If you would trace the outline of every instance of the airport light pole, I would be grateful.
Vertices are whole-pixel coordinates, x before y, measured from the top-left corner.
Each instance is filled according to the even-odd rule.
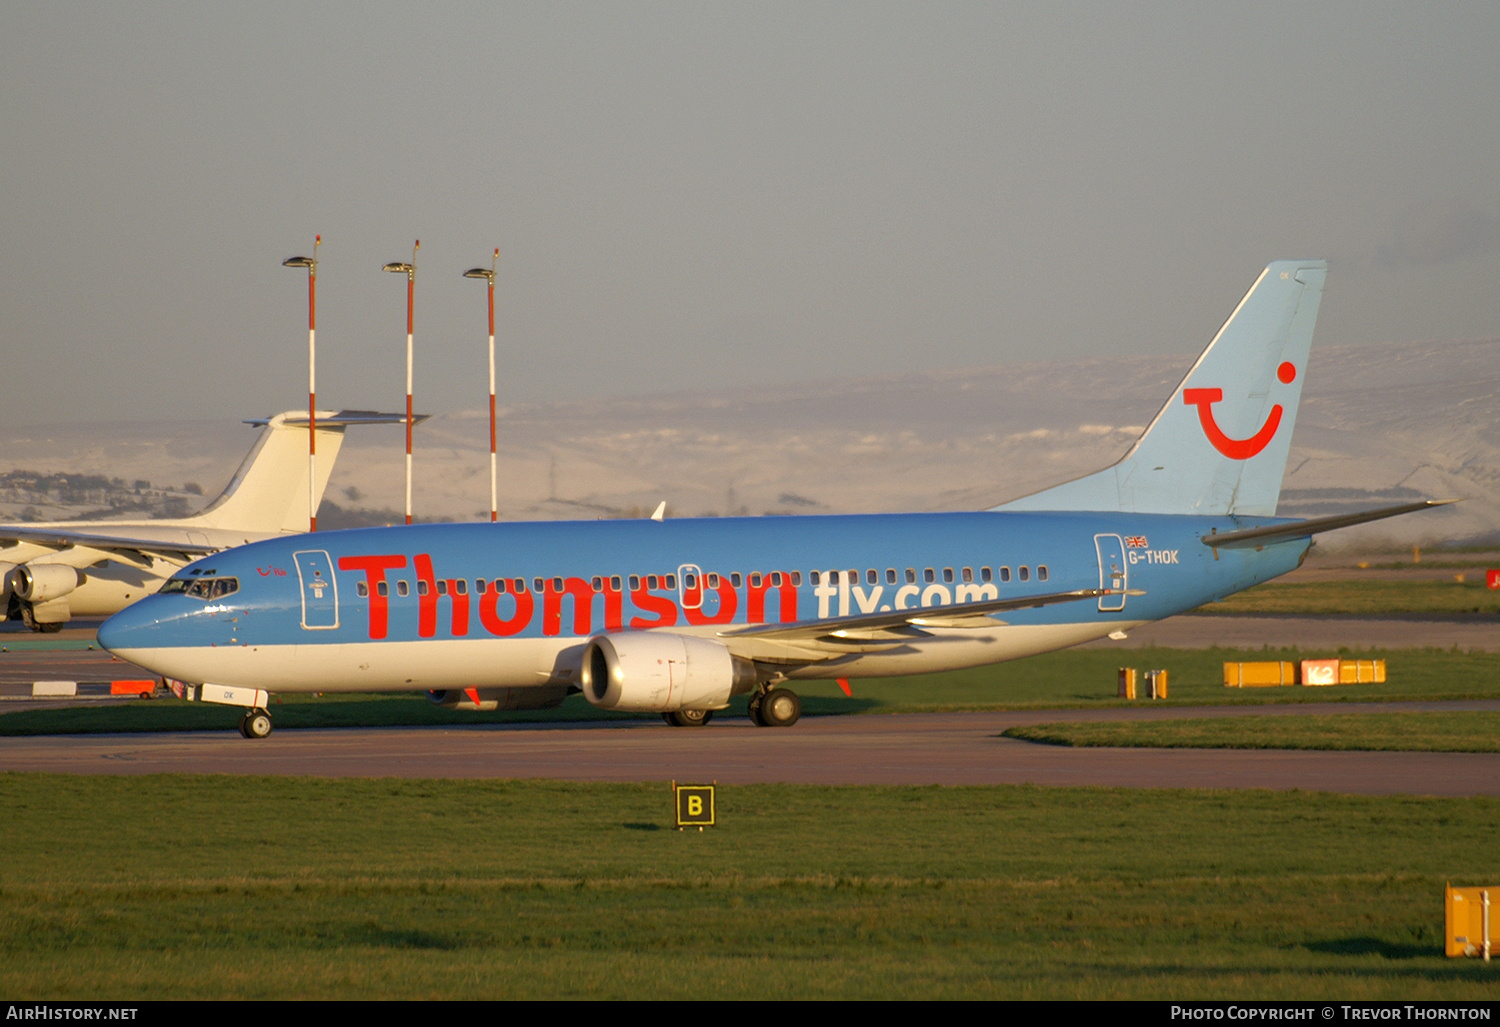
[[[413,422],[413,323],[414,285],[420,239],[414,245],[411,263],[395,262],[384,264],[383,271],[395,273],[406,273],[407,279],[406,406],[405,503],[405,524],[412,524],[412,446]]]
[[[492,523],[498,520],[497,494],[496,425],[495,329],[494,282],[499,250],[497,246],[494,251],[491,269],[472,268],[463,273],[464,278],[485,279],[488,284],[488,308],[489,330],[488,357],[490,434],[490,490]]]
[[[315,434],[316,430],[315,333],[315,309],[317,254],[322,239],[320,234],[315,237],[314,256],[310,258],[305,256],[295,256],[283,261],[283,266],[308,269],[309,333],[309,532],[316,532],[317,491],[316,486],[316,453]]]

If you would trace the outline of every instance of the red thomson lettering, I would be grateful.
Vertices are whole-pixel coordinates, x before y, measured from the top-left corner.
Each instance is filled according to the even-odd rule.
[[[437,611],[438,602],[441,597],[437,591],[430,554],[416,554],[413,559],[416,575],[419,581],[418,594],[418,637],[433,637],[436,633]],[[469,623],[469,598],[467,594],[460,595],[456,593],[455,580],[444,581],[452,612],[451,635],[462,636],[467,635]],[[425,590],[420,584],[425,583]]]
[[[780,586],[771,586],[772,574],[766,574],[759,577],[759,585],[755,584],[756,576],[752,575],[747,584],[747,623],[756,624],[765,622],[765,599],[768,589],[775,587],[779,593],[778,611],[781,623],[791,623],[797,619],[797,590],[791,581],[790,575],[782,573]]]
[[[591,625],[593,589],[589,582],[581,578],[570,577],[563,579],[562,590],[555,589],[554,579],[547,579],[543,596],[543,633],[550,637],[561,633],[561,603],[564,595],[571,595],[573,599],[574,615],[573,633],[577,635],[592,634]]]
[[[383,588],[386,571],[406,568],[407,562],[406,556],[397,554],[339,557],[338,568],[345,571],[364,571],[369,597],[369,637],[373,639],[386,639],[388,632],[388,599]],[[427,568],[430,576],[430,560]]]
[[[511,636],[519,633],[529,625],[534,611],[534,602],[532,594],[524,589],[505,588],[505,581],[497,578],[481,596],[478,604],[480,621],[487,631],[498,636]],[[498,604],[502,590],[511,595],[515,603],[515,611],[510,618],[499,617]]]
[[[670,627],[677,623],[677,606],[670,597],[653,595],[643,582],[641,587],[631,590],[632,603],[638,610],[656,615],[655,620],[642,617],[633,617],[630,621],[631,628],[637,630]]]
[[[737,593],[730,582],[727,575],[720,575],[718,579],[719,583],[716,589],[718,597],[718,612],[712,615],[706,614],[701,606],[685,606],[683,611],[688,622],[695,625],[723,624],[732,622],[737,609]],[[700,574],[700,582],[706,577]]]

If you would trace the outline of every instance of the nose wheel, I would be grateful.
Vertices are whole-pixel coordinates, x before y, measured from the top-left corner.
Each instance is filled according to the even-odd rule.
[[[240,724],[240,732],[246,739],[258,739],[267,737],[273,730],[272,720],[268,712],[261,709],[251,709],[245,715]]]
[[[801,710],[800,700],[796,694],[789,689],[777,687],[751,697],[748,708],[751,720],[757,727],[782,727],[791,726],[799,719]]]

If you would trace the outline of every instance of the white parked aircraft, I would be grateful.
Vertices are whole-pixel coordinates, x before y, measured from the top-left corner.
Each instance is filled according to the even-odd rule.
[[[308,524],[308,415],[304,412],[286,412],[267,419],[246,422],[264,429],[222,494],[197,515],[179,519],[83,521],[0,525],[0,620],[19,617],[36,631],[57,631],[73,616],[104,617],[155,591],[178,569],[198,558],[236,545],[306,531]],[[317,498],[320,503],[348,425],[404,422],[404,415],[357,411],[317,413]]]

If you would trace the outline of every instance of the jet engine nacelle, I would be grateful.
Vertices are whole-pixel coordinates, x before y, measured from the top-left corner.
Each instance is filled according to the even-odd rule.
[[[75,568],[58,564],[20,565],[14,570],[14,590],[21,599],[36,604],[59,598],[73,592],[80,583],[81,576]]]
[[[572,690],[568,685],[559,685],[531,688],[482,688],[431,690],[427,693],[430,702],[445,708],[471,711],[520,710],[548,709],[558,706]]]
[[[590,703],[605,709],[640,712],[671,712],[687,709],[723,709],[732,695],[750,692],[757,684],[757,671],[752,661],[734,656],[724,644],[707,639],[661,632],[622,632],[591,638],[582,657],[581,680],[583,694]]]

